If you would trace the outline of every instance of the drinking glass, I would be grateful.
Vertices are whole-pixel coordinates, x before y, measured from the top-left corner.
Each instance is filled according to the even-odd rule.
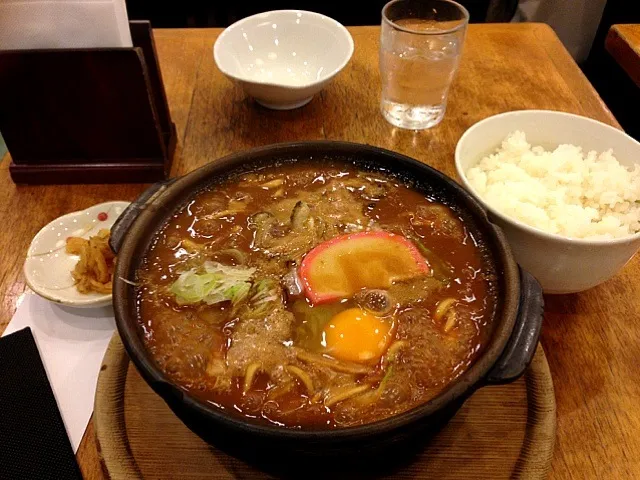
[[[445,114],[448,91],[458,66],[470,13],[461,5],[451,0],[394,0],[385,5],[382,14],[379,63],[382,83],[381,110],[386,120],[397,127],[416,130],[429,128],[438,124]]]

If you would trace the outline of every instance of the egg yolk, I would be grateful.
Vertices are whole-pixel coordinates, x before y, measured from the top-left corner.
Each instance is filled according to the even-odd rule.
[[[328,353],[338,359],[349,361],[365,363],[376,363],[384,352],[390,340],[390,332],[392,325],[390,321],[378,317],[359,308],[351,308],[341,312],[333,317],[325,327],[323,331],[323,341]]]

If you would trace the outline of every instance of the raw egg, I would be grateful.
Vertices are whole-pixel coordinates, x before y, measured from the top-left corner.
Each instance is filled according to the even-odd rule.
[[[376,363],[384,352],[389,343],[392,324],[391,320],[381,318],[360,308],[350,308],[339,313],[332,318],[323,330],[323,342],[328,353],[338,359],[355,362],[368,363]]]

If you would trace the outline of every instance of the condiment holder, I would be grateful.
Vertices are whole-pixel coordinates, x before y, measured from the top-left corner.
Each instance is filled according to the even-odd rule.
[[[63,183],[136,183],[162,180],[168,173],[176,139],[175,127],[171,120],[149,21],[130,22],[133,48],[102,48],[0,51],[0,127],[11,156],[10,173],[16,183],[44,184]]]

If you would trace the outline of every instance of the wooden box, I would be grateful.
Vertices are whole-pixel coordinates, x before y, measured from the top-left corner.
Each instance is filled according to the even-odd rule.
[[[168,174],[176,140],[175,127],[171,120],[149,22],[130,22],[133,48],[78,49],[70,50],[28,50],[0,52],[0,129],[11,155],[10,173],[16,183],[42,184],[97,183],[140,183],[161,180]]]

